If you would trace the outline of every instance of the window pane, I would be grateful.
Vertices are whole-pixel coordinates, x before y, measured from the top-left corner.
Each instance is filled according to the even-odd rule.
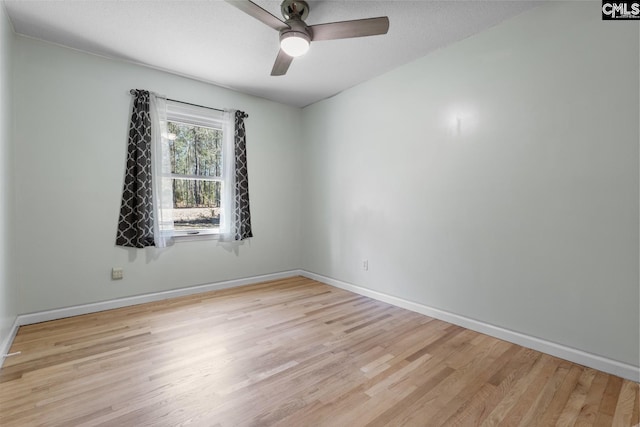
[[[221,130],[173,122],[168,122],[169,144],[171,161],[172,173],[176,174],[210,176],[221,176],[222,160],[222,132]]]
[[[220,206],[220,202],[222,194],[222,186],[221,182],[213,181],[174,179],[173,182],[174,211],[173,209],[174,228],[178,231],[187,231],[197,229],[210,229],[219,227],[221,210]]]

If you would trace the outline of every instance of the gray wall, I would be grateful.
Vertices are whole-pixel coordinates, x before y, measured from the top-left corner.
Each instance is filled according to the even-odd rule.
[[[16,229],[19,237],[15,250],[20,289],[19,312],[26,313],[140,294],[289,270],[299,268],[299,133],[300,110],[280,104],[132,64],[105,59],[19,36],[16,40],[15,91],[16,142],[15,147]],[[114,245],[125,163],[131,88],[149,89],[173,98],[203,105],[244,110],[250,115],[246,122],[254,238],[241,246],[219,244],[216,240],[180,243],[164,250],[149,248],[142,250],[120,248]],[[124,281],[110,281],[110,271],[113,266],[124,267]]]
[[[638,23],[601,22],[598,3],[570,2],[543,5],[480,34],[450,46],[304,110],[303,189],[302,267],[309,271],[637,366],[639,361],[638,193],[639,152]],[[364,259],[369,261],[368,272],[361,267]]]
[[[4,5],[0,5],[0,345],[7,339],[8,335],[18,313],[17,294],[17,285],[14,279],[12,265],[12,209],[13,205],[12,172],[13,165],[12,158],[12,110],[11,106],[12,98],[12,63],[13,31],[4,9]]]

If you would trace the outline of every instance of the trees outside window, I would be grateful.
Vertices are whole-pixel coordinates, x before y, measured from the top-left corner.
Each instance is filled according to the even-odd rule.
[[[214,128],[168,120],[168,132],[173,190],[173,214],[175,231],[190,231],[202,229],[214,229],[219,227],[220,221],[222,190],[222,130]]]

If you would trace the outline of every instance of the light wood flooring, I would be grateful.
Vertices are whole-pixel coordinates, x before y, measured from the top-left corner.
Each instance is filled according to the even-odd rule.
[[[182,425],[205,426],[387,426],[527,426],[633,426],[640,423],[639,390],[638,384],[301,277],[191,296],[21,327],[10,351],[23,353],[8,359],[0,373],[0,426],[165,426]]]

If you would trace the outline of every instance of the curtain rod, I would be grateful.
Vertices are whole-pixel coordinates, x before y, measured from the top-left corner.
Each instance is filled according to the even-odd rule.
[[[223,112],[226,110],[222,109],[191,103],[177,100],[168,98],[165,99],[168,101],[170,101],[192,106],[213,110]],[[129,94],[134,95],[135,94],[135,90],[131,89]],[[248,114],[244,113],[244,117],[248,119]]]
[[[170,101],[179,103],[192,106],[208,109],[218,111],[224,112],[226,110],[217,108],[205,106],[197,104],[186,102],[173,99],[167,98],[167,101]]]

